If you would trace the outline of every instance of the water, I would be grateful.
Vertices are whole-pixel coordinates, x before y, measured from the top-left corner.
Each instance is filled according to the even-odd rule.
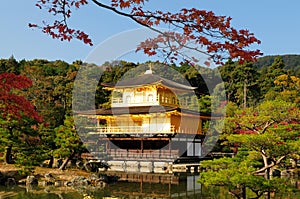
[[[15,187],[0,187],[0,198],[20,199],[18,198],[27,199],[67,199],[71,198],[82,199],[115,198],[163,198],[199,198],[202,196],[201,191],[201,185],[197,181],[198,175],[187,176],[185,175],[160,175],[154,174],[150,175],[128,174],[124,174],[127,179],[124,180],[124,175],[121,180],[112,184],[106,184],[105,186],[96,188],[94,187],[79,187],[75,188],[67,187],[39,187],[29,188],[17,186]]]
[[[183,198],[218,199],[230,199],[233,197],[228,194],[226,187],[214,187],[206,188],[197,183],[198,175],[193,175],[179,174],[175,175],[163,174],[136,174],[124,173],[121,179],[117,183],[103,185],[102,187],[76,187],[76,188],[61,186],[63,187],[56,187],[52,186],[42,187],[43,186],[35,187],[18,186],[12,187],[0,187],[0,198],[15,199],[110,199],[120,199],[118,198],[127,199],[143,199],[141,198],[152,199]],[[298,193],[289,197],[289,198],[300,198]],[[278,195],[271,198],[281,198],[283,197]]]

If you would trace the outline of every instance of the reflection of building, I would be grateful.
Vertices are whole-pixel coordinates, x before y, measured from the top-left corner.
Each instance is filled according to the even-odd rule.
[[[198,176],[176,176],[172,174],[147,174],[125,173],[117,173],[116,175],[120,176],[120,180],[116,183],[104,189],[114,197],[125,198],[150,198],[148,199],[157,198],[165,199],[168,198],[201,198],[202,194],[202,189],[201,184],[197,183]]]
[[[171,163],[175,161],[191,160],[198,161],[201,154],[201,144],[204,137],[203,126],[204,122],[210,120],[210,116],[188,109],[186,98],[179,97],[185,95],[194,95],[194,87],[172,81],[161,77],[152,73],[152,70],[147,70],[144,74],[136,77],[127,79],[120,81],[116,84],[105,84],[105,89],[112,91],[111,108],[107,109],[99,109],[95,111],[88,111],[81,113],[91,118],[97,118],[98,126],[89,132],[90,138],[97,139],[97,143],[105,144],[105,151],[109,160],[114,161],[113,164],[121,170],[141,171],[142,169],[149,171],[154,171],[158,164],[163,165],[158,167],[164,170],[169,167],[165,163]],[[97,151],[92,151],[96,155]],[[123,165],[126,160],[127,164]]]

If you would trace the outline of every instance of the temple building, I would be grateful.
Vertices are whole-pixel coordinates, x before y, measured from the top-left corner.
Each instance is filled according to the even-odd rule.
[[[112,92],[111,104],[111,108],[103,108],[92,111],[86,111],[81,113],[82,116],[97,120],[97,127],[90,127],[88,143],[97,143],[97,147],[90,152],[94,155],[101,154],[105,154],[105,159],[117,168],[119,163],[119,170],[124,169],[128,171],[153,171],[156,167],[160,169],[167,168],[171,164],[178,162],[198,162],[202,152],[201,147],[205,134],[203,127],[204,123],[211,120],[210,115],[200,113],[194,110],[190,110],[188,106],[189,102],[183,97],[189,94],[194,95],[194,91],[195,87],[170,80],[157,75],[150,69],[143,74],[138,76],[119,81],[117,84],[103,84],[104,88]],[[124,161],[128,162],[124,167]]]

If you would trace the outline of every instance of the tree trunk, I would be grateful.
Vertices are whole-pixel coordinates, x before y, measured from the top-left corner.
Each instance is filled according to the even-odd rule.
[[[243,186],[242,191],[242,198],[245,199],[246,199],[246,188],[247,187]]]
[[[47,167],[49,168],[53,168],[54,158],[55,157],[51,156],[50,159],[49,163]]]
[[[6,147],[5,158],[5,163],[10,164],[12,164],[12,145],[8,145],[10,146]]]
[[[65,170],[66,167],[69,161],[74,157],[75,153],[74,151],[70,156],[66,158],[60,167],[59,170]]]
[[[266,179],[269,180],[270,178],[270,174],[271,170],[269,167],[266,171]],[[265,198],[268,199],[270,199],[270,191],[267,191],[266,194]]]
[[[247,82],[248,81],[244,80],[244,84],[243,97],[243,108],[247,108]]]

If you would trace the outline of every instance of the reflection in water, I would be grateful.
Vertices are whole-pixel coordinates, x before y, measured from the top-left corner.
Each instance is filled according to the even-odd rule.
[[[177,198],[187,199],[198,198],[223,199],[233,198],[228,193],[226,187],[212,187],[206,188],[197,183],[198,175],[174,174],[151,174],[117,173],[116,175],[120,176],[120,180],[116,183],[108,185],[104,187],[94,187],[90,186],[86,187],[42,187],[10,187],[12,188],[4,187],[0,187],[0,198],[15,199],[71,199],[75,198],[78,199],[121,199],[144,199],[142,198],[151,199],[158,198],[162,199]],[[299,193],[298,193],[290,198],[297,198]],[[273,198],[282,198],[277,196]]]
[[[123,173],[117,173],[121,178],[117,183],[109,184],[104,187],[75,187],[77,188],[65,187],[14,187],[10,188],[4,187],[0,188],[0,198],[7,198],[14,199],[18,198],[27,199],[53,199],[68,199],[74,198],[79,199],[118,198],[169,198],[199,198],[201,195],[201,185],[197,183],[198,176],[175,175],[171,174],[145,174]]]

